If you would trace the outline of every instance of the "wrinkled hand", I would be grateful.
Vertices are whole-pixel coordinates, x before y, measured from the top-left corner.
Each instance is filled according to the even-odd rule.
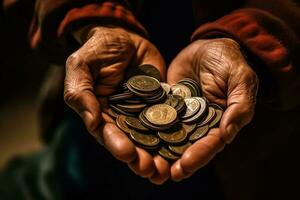
[[[200,168],[206,164],[219,152],[224,148],[225,144],[229,144],[234,138],[241,128],[250,122],[254,114],[256,95],[258,88],[258,79],[255,73],[247,64],[241,52],[238,44],[234,40],[223,38],[218,39],[206,40],[197,40],[181,51],[173,61],[168,69],[167,78],[169,84],[173,84],[183,78],[191,78],[198,81],[202,88],[204,96],[211,102],[221,105],[226,108],[218,128],[211,129],[207,136],[199,140],[186,150],[182,157],[171,166],[171,178],[175,181],[179,181],[190,176]]]
[[[135,146],[125,134],[116,126],[111,118],[103,112],[106,108],[106,103],[103,99],[114,92],[123,80],[125,71],[130,66],[136,66],[144,64],[150,64],[157,67],[161,74],[163,81],[165,74],[165,66],[164,61],[158,50],[149,41],[138,35],[121,28],[113,27],[95,27],[89,29],[83,37],[85,41],[81,48],[68,57],[66,64],[65,91],[64,96],[66,103],[76,111],[82,118],[89,132],[111,152],[114,157],[126,163],[136,174],[148,178],[153,182],[158,184],[164,182],[169,176],[169,166],[167,162],[159,156],[153,157],[144,150]]]

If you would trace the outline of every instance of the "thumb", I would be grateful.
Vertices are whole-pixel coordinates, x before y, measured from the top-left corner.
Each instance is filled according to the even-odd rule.
[[[245,84],[239,83],[232,87],[229,83],[229,87],[235,88],[228,94],[227,101],[227,107],[224,113],[220,123],[220,134],[223,139],[227,144],[231,142],[239,131],[252,120],[254,113],[255,108],[256,96],[258,88],[258,81],[257,77],[255,73],[251,74],[253,75],[246,76],[243,82]]]
[[[100,105],[96,98],[94,94],[93,85],[93,80],[92,76],[88,67],[85,63],[80,60],[76,54],[72,54],[68,59],[66,63],[66,70],[65,81],[64,96],[65,102],[80,115],[84,122],[88,131],[92,133],[96,131],[96,130],[99,125],[101,119],[100,110]]]
[[[196,80],[200,79],[196,76],[196,75],[192,68],[191,62],[187,55],[186,56],[186,51],[181,51],[173,60],[168,68],[167,75],[167,82],[172,85],[173,84],[177,83],[180,80],[184,78],[190,78]]]

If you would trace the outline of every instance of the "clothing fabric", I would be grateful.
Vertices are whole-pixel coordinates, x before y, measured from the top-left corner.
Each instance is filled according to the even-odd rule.
[[[194,40],[223,37],[232,38],[240,44],[248,62],[258,75],[260,82],[259,95],[277,108],[282,107],[288,99],[288,104],[294,106],[299,103],[300,93],[294,89],[295,83],[299,80],[300,14],[299,1],[285,0],[232,0],[224,1],[210,0],[176,1],[140,0],[117,0],[113,1],[97,0],[21,0],[17,1],[3,0],[7,12],[11,12],[18,4],[34,11],[29,29],[29,37],[31,46],[47,55],[51,62],[63,64],[68,55],[79,47],[69,32],[88,24],[111,25],[122,26],[147,38],[159,48],[168,64],[180,50]],[[144,197],[139,199],[158,199],[163,193],[180,198],[189,195],[191,199],[196,198],[223,199],[221,189],[228,199],[297,199],[297,187],[289,182],[297,182],[299,178],[297,161],[299,134],[298,127],[300,106],[290,111],[274,110],[258,105],[257,112],[251,124],[244,128],[235,140],[207,166],[190,179],[178,184],[169,182],[161,187],[157,187],[136,176],[122,164],[112,158],[109,153],[95,142],[86,131],[81,120],[75,113],[64,107],[64,118],[53,132],[54,136],[46,150],[38,155],[16,162],[2,178],[4,181],[10,179],[11,174],[18,174],[27,179],[21,184],[30,186],[29,191],[42,192],[35,199],[69,199],[83,196],[87,199],[96,192],[129,199]],[[47,177],[59,177],[51,181],[51,187],[39,188],[46,179],[36,179],[32,171],[42,169],[47,172],[55,172],[56,176],[47,175]],[[11,181],[19,192],[20,179]],[[34,198],[25,192],[26,199]],[[24,170],[22,166],[32,166]],[[222,188],[217,188],[219,182]],[[48,191],[52,191],[50,197]]]

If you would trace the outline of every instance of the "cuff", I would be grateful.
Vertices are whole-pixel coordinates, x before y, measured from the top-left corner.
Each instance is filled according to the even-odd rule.
[[[288,27],[284,21],[267,12],[257,9],[241,9],[225,16],[214,22],[205,24],[199,27],[192,35],[192,40],[222,37],[228,37],[237,41],[249,56],[247,60],[257,73],[260,78],[260,84],[264,91],[269,91],[262,95],[274,104],[280,104],[278,99],[282,96],[278,92],[278,88],[282,88],[282,85],[288,85],[288,83],[295,83],[296,74],[295,73],[295,62],[300,59],[296,57],[297,51],[297,45],[299,45],[299,40],[293,30]],[[272,99],[270,100],[267,96],[274,92],[277,94],[272,94],[271,96],[276,98],[276,100]],[[252,62],[255,66],[251,65]]]
[[[90,4],[80,8],[75,8],[69,11],[64,18],[60,24],[57,33],[59,38],[80,26],[88,24],[114,25],[117,25],[128,29],[138,33],[143,36],[147,38],[147,32],[143,26],[137,21],[132,13],[128,10],[122,6],[111,2],[105,2],[101,4]]]

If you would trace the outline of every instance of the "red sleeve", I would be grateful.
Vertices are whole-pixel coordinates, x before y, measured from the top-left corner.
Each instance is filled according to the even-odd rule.
[[[35,8],[35,14],[32,21],[29,33],[29,37],[30,43],[33,48],[41,48],[53,62],[64,62],[69,53],[71,53],[77,46],[70,36],[70,31],[80,26],[89,24],[116,25],[126,28],[145,36],[147,35],[146,30],[138,22],[126,2],[128,1],[98,0],[77,0],[79,1],[71,0],[37,0]]]
[[[269,1],[263,0],[261,1],[249,1],[247,8],[240,8],[212,22],[206,23],[201,26],[193,33],[192,40],[204,38],[227,37],[232,38],[241,44],[252,57],[262,65],[256,68],[263,67],[266,69],[256,69],[260,72],[265,70],[275,81],[274,85],[267,87],[274,87],[278,92],[279,103],[283,103],[283,101],[289,100],[289,106],[300,103],[300,95],[294,93],[300,78],[299,75],[300,59],[299,55],[300,45],[300,9],[295,5],[287,3],[289,1],[276,1],[278,4],[273,4]],[[261,77],[266,80],[269,77]]]

